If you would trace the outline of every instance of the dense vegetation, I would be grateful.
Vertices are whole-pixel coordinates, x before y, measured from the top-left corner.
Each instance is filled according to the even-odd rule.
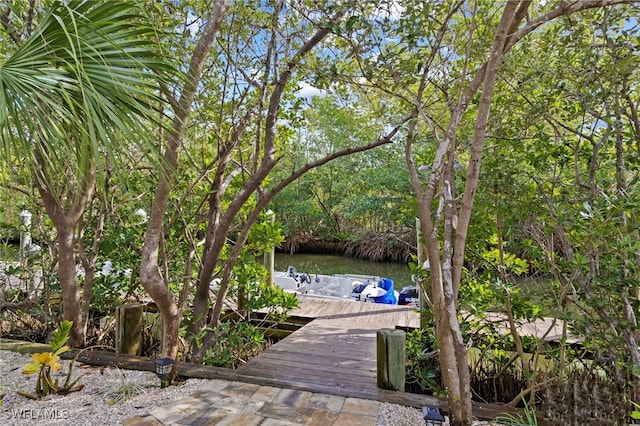
[[[61,320],[73,321],[72,344],[83,347],[101,337],[94,330],[124,299],[152,298],[163,320],[160,351],[170,357],[217,363],[234,352],[220,342],[264,342],[243,324],[234,333],[221,318],[229,299],[243,311],[269,307],[279,316],[295,306],[295,300],[265,285],[266,271],[255,259],[275,245],[289,251],[312,247],[337,248],[353,256],[406,262],[411,255],[430,307],[425,323],[426,343],[412,348],[418,357],[429,355],[442,367],[441,383],[414,370],[429,386],[447,390],[454,425],[470,423],[468,345],[496,359],[500,370],[514,365],[524,382],[513,403],[525,397],[533,404],[550,388],[550,378],[569,379],[580,360],[615,360],[616,377],[623,377],[629,401],[640,382],[637,316],[640,254],[638,220],[640,155],[638,5],[635,1],[403,1],[118,2],[118,7],[97,2],[14,1],[2,6],[0,38],[0,261],[22,260],[3,273],[2,324],[21,321],[43,337]],[[521,337],[516,324],[544,316],[554,317],[563,330],[553,344]],[[22,210],[34,212],[31,234],[42,250],[16,249]],[[510,334],[480,332],[476,320],[489,310],[503,312]],[[539,278],[545,284],[523,289],[520,278]],[[541,356],[554,360],[550,371],[538,368]],[[415,239],[416,216],[423,238]]]

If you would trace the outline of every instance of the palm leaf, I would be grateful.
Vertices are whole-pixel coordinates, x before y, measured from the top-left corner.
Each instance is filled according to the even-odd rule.
[[[152,129],[162,125],[158,117],[156,106],[163,102],[158,95],[158,76],[167,74],[170,69],[153,40],[156,32],[145,20],[143,11],[134,1],[102,2],[74,0],[67,2],[56,1],[31,36],[0,67],[0,153],[5,160],[21,158],[33,167],[37,164],[35,153],[39,151],[46,165],[46,170],[38,170],[39,179],[49,180],[49,176],[73,176],[77,185],[85,178],[87,171],[95,167],[100,172],[105,152],[111,165],[118,167],[122,158],[126,158],[131,145],[147,151],[153,146],[150,136],[155,133]]]

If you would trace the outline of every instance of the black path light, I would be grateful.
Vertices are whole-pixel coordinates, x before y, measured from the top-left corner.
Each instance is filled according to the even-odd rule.
[[[422,406],[422,415],[425,422],[426,426],[436,426],[445,424],[445,419],[440,408],[436,407],[428,406]]]
[[[156,375],[160,378],[161,382],[161,388],[165,388],[168,384],[166,378],[172,370],[173,366],[175,362],[173,359],[165,357],[166,358],[159,358],[154,360],[156,371]]]

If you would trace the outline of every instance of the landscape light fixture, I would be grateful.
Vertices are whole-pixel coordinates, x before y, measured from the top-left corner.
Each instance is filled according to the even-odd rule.
[[[25,227],[29,227],[31,225],[32,213],[27,210],[24,210],[19,214],[21,222]]]
[[[425,421],[426,426],[436,426],[445,424],[445,419],[440,409],[441,408],[428,406],[422,406],[422,416]]]
[[[156,375],[160,378],[161,382],[161,388],[165,388],[168,384],[166,378],[172,370],[173,366],[175,362],[173,359],[165,357],[166,358],[161,358],[155,359],[154,364],[155,362]]]

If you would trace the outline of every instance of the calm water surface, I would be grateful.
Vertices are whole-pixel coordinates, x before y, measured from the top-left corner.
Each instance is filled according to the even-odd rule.
[[[392,279],[396,290],[402,289],[402,287],[413,285],[411,281],[410,273],[408,265],[395,263],[381,262],[373,262],[335,255],[298,254],[292,255],[280,253],[275,253],[275,270],[280,271],[285,271],[289,265],[294,266],[298,272],[306,272],[310,274],[323,274],[327,275],[348,273],[370,275],[374,275]]]

